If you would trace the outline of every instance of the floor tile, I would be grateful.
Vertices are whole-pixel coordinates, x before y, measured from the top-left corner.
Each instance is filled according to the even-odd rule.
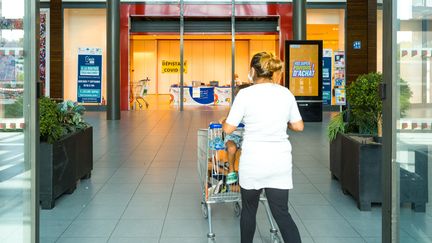
[[[41,220],[40,223],[40,229],[39,233],[41,237],[48,238],[57,238],[64,233],[64,232],[69,226],[72,222],[72,220],[54,220],[50,219],[52,220]]]
[[[129,202],[132,196],[132,193],[98,193],[89,204],[90,205],[113,205],[126,206]],[[111,184],[114,185],[116,184]]]
[[[159,237],[113,237],[107,242],[110,243],[159,243]]]
[[[314,205],[312,206],[294,206],[294,208],[299,217],[303,220],[343,220],[343,217],[331,206],[322,206]]]
[[[190,237],[201,237],[206,236],[208,232],[208,228],[207,221],[204,219],[199,220],[193,219],[167,219],[165,222],[162,234],[162,238],[185,237],[189,238]]]
[[[56,241],[58,243],[78,243],[76,242],[85,243],[106,243],[108,240],[108,238],[104,237],[63,237]]]
[[[91,237],[106,237],[110,235],[113,231],[118,221],[116,220],[106,220],[108,219],[100,220],[95,220],[75,220],[66,230],[61,237],[67,237],[65,238],[74,237],[84,237],[82,238]],[[79,241],[74,241],[77,242]]]
[[[340,238],[336,237],[315,237],[313,239],[315,243],[353,243],[365,243],[365,241],[364,239],[359,237],[355,238],[351,238],[343,237]]]
[[[128,206],[124,212],[123,216],[122,214],[122,219],[163,219],[166,217],[168,206],[167,204],[150,204],[148,205],[132,206]]]
[[[348,238],[357,237],[361,237],[348,222],[344,220],[302,220],[305,227],[312,237],[316,238],[317,237],[350,237]]]
[[[115,237],[156,237],[160,236],[163,225],[163,219],[151,219],[147,220],[141,219],[137,220],[131,219],[122,219],[118,224],[115,229],[112,236]]]
[[[100,219],[120,219],[125,210],[125,206],[119,205],[96,205],[92,204],[94,205],[90,205],[83,209],[81,213],[78,217],[79,220]]]

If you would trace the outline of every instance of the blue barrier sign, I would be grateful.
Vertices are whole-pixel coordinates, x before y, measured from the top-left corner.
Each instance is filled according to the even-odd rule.
[[[102,71],[102,48],[79,48],[78,53],[78,68],[77,101],[80,103],[101,103]]]
[[[332,50],[330,49],[324,49],[323,52],[323,61],[322,70],[323,68],[322,74],[323,90],[322,88],[323,96],[323,104],[326,105],[331,105],[332,97],[331,88],[332,90]]]

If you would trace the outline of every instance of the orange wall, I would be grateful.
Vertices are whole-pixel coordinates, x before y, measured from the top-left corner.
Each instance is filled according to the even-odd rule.
[[[179,83],[179,74],[172,74],[162,73],[161,64],[163,60],[179,61],[180,50],[178,40],[133,39],[131,42],[131,67],[133,71],[131,74],[131,80],[138,80],[148,76],[151,80],[149,87],[149,94],[168,94],[170,85]],[[212,80],[218,80],[220,85],[231,84],[231,40],[219,39],[197,40],[185,40],[184,45],[184,60],[187,61],[188,69],[184,76],[184,81],[186,85],[191,85],[193,81],[200,81],[206,83]],[[236,58],[235,69],[240,78],[243,82],[247,81],[247,77],[249,69],[249,61],[253,54],[260,51],[270,51],[276,54],[277,48],[276,40],[236,40]]]

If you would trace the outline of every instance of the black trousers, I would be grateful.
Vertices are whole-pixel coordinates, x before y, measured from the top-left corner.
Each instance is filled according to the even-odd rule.
[[[283,239],[285,243],[302,243],[298,229],[289,212],[288,211],[288,190],[283,189],[265,188],[265,191],[271,212],[278,226]],[[241,231],[241,243],[252,243],[256,227],[256,215],[258,207],[260,195],[263,190],[248,190],[241,188],[242,207],[240,223]]]

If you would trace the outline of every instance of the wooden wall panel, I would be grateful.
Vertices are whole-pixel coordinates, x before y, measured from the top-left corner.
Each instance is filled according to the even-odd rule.
[[[63,61],[64,57],[63,52],[63,15],[62,0],[51,0],[50,3],[50,61],[50,97],[59,99],[63,99]]]
[[[359,75],[377,71],[376,70],[376,64],[377,60],[376,56],[377,48],[377,5],[376,0],[347,0],[346,23],[346,75],[347,83],[354,81]],[[361,41],[361,49],[354,49],[353,46],[354,41]]]

